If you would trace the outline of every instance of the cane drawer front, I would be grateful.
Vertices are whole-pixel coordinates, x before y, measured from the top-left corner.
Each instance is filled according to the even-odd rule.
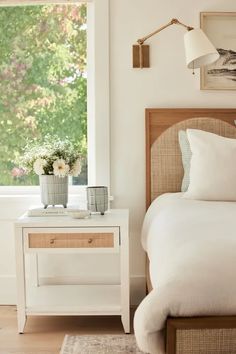
[[[57,252],[61,253],[62,249],[72,252],[77,249],[77,252],[98,252],[119,252],[120,239],[119,232],[119,227],[101,227],[67,228],[59,227],[61,228],[39,228],[28,228],[24,229],[25,247],[25,252]]]
[[[52,232],[48,233],[29,233],[28,237],[29,243],[29,248],[114,248],[114,234],[110,232],[104,233],[105,232],[83,233],[81,232],[77,233],[57,233]]]

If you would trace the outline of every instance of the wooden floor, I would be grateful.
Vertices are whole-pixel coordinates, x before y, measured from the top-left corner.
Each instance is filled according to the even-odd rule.
[[[119,316],[90,317],[78,317],[73,316],[69,317],[65,316],[37,317],[30,316],[28,318],[24,334],[20,335],[17,331],[16,308],[15,306],[0,306],[0,354],[59,354],[60,350],[65,334],[119,334],[124,333]]]

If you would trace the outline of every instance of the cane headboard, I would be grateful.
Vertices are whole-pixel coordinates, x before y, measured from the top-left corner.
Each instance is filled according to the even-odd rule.
[[[199,129],[215,133],[227,137],[236,138],[236,130],[235,126],[236,116],[236,109],[207,109],[189,108],[187,109],[146,109],[146,206],[149,206],[153,199],[164,193],[171,192],[177,192],[181,190],[181,185],[183,174],[183,170],[181,158],[181,154],[178,142],[178,131],[182,129],[192,128]]]

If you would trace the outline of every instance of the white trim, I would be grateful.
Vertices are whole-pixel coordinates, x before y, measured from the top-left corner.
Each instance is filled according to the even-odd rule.
[[[110,112],[109,95],[110,91],[109,84],[109,0],[96,0],[88,4],[88,23],[94,23],[94,27],[88,24],[88,51],[90,54],[88,57],[88,140],[88,181],[90,185],[104,185],[110,187],[110,129],[109,118]]]
[[[33,195],[31,196],[38,195],[39,195],[40,189],[40,187],[38,186],[0,186],[0,199],[2,195],[3,196],[7,196],[7,195],[12,196],[16,196],[23,195],[21,196],[29,195]],[[84,185],[72,185],[74,186],[69,185],[69,194],[80,194],[85,193],[86,187],[88,186]]]

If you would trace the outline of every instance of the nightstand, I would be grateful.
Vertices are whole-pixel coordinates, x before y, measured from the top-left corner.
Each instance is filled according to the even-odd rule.
[[[29,217],[25,215],[19,218],[15,224],[16,273],[17,277],[17,299],[18,329],[19,333],[23,333],[27,317],[31,315],[98,315],[119,315],[121,319],[125,333],[130,333],[130,295],[129,272],[129,211],[115,209],[109,211],[103,216],[96,214],[87,219],[74,219],[68,216]],[[119,255],[120,284],[106,284],[52,285],[41,285],[38,281],[30,282],[26,273],[26,257],[31,254],[37,262],[37,254],[79,254],[91,254],[95,256],[99,253]]]

